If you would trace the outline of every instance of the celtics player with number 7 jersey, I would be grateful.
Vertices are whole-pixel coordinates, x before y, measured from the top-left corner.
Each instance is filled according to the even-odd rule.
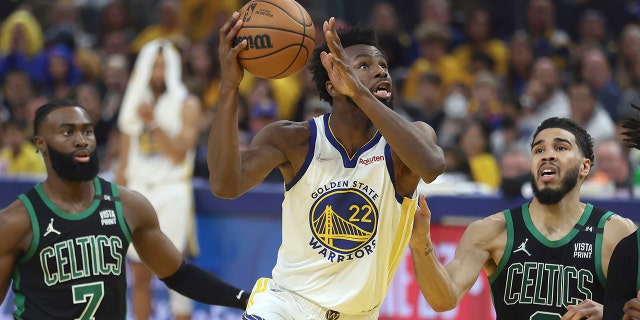
[[[47,171],[47,178],[33,187],[0,212],[0,301],[4,299],[10,285],[15,296],[13,317],[17,320],[103,320],[125,320],[127,315],[127,292],[125,255],[130,243],[137,249],[142,261],[170,288],[197,301],[242,309],[246,307],[248,294],[224,282],[205,270],[184,261],[180,252],[161,231],[154,208],[141,194],[97,177],[99,169],[93,125],[86,110],[72,101],[56,100],[41,106],[36,112],[34,122],[35,145],[44,158]]]
[[[497,319],[537,320],[602,319],[604,290],[608,266],[613,250],[618,242],[636,229],[632,221],[608,211],[580,201],[580,187],[594,164],[593,141],[588,133],[568,118],[548,118],[536,129],[531,145],[531,184],[535,195],[532,200],[518,207],[494,214],[469,224],[459,243],[453,260],[445,266],[441,264],[432,245],[429,229],[431,213],[423,196],[415,217],[413,233],[410,242],[417,281],[426,300],[437,312],[454,308],[473,285],[483,269],[491,285],[493,301]]]

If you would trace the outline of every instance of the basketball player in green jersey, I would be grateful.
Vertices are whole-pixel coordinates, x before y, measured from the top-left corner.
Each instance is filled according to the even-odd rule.
[[[58,100],[44,105],[37,110],[34,121],[35,145],[44,158],[48,174],[45,181],[37,184],[0,212],[0,301],[4,299],[11,282],[15,298],[14,319],[36,320],[57,319],[126,319],[127,298],[125,255],[130,243],[137,249],[143,262],[170,288],[200,302],[244,309],[249,295],[196,266],[184,262],[181,254],[160,230],[155,210],[146,199],[138,193],[116,185],[97,177],[99,167],[93,128],[89,115],[83,108],[70,101]]]
[[[640,232],[637,230],[620,241],[613,252],[609,266],[609,276],[607,279],[604,303],[604,320],[635,319],[640,319],[640,245]],[[625,129],[622,134],[626,136],[625,141],[627,147],[631,148],[640,149],[640,118],[632,117],[628,117],[623,120],[622,125]],[[640,110],[637,106],[631,105],[635,110]]]
[[[459,243],[453,260],[446,266],[442,265],[433,249],[429,231],[429,220],[431,215],[423,196],[414,223],[414,230],[410,242],[417,281],[428,303],[438,312],[454,308],[473,285],[483,268],[489,278],[497,319],[602,319],[605,280],[611,255],[616,243],[636,229],[632,221],[580,201],[580,187],[594,163],[592,139],[587,132],[569,119],[548,118],[536,129],[531,145],[531,164],[533,199],[519,207],[497,213],[469,224]]]

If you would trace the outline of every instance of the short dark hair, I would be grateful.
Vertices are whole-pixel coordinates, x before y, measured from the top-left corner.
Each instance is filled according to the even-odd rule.
[[[53,100],[41,106],[36,110],[34,119],[33,124],[34,136],[38,135],[40,126],[46,116],[53,111],[65,107],[79,107],[85,109],[74,101],[66,99],[56,99],[58,100]]]
[[[309,64],[309,69],[313,75],[313,79],[320,98],[332,104],[333,103],[332,98],[326,89],[325,84],[329,79],[328,73],[323,66],[320,57],[320,53],[324,51],[329,52],[328,46],[325,41],[322,45],[314,49]],[[345,48],[355,45],[361,44],[378,47],[376,35],[374,31],[371,27],[361,25],[357,25],[348,29],[338,29],[337,33],[340,39],[341,45]]]
[[[578,147],[583,154],[585,158],[587,158],[591,161],[592,165],[595,164],[593,146],[593,139],[587,131],[570,119],[566,118],[551,117],[543,121],[538,127],[535,132],[530,146],[533,148],[533,144],[537,135],[543,130],[551,128],[559,128],[567,131],[573,134],[576,140]]]

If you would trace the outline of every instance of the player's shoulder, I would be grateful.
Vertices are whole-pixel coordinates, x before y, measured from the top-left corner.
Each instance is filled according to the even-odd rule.
[[[498,235],[503,232],[507,229],[506,219],[503,212],[500,212],[493,214],[472,222],[468,225],[466,233],[474,234],[480,237],[487,237],[494,238]]]
[[[16,228],[23,228],[21,227],[30,228],[30,220],[27,208],[21,200],[17,199],[10,204],[6,207],[0,210],[0,229],[7,228],[13,229]]]
[[[610,232],[622,234],[625,236],[637,229],[636,225],[631,219],[623,217],[618,214],[614,213],[609,217],[604,226],[606,232]]]
[[[125,213],[128,211],[135,210],[134,212],[141,210],[146,209],[151,205],[148,199],[143,195],[139,192],[128,188],[123,186],[118,185],[118,190],[123,208],[125,209]]]
[[[300,122],[285,120],[280,120],[269,124],[262,129],[256,136],[257,141],[270,141],[279,144],[298,144],[302,141],[309,141],[310,133],[311,135],[310,123],[306,121]]]

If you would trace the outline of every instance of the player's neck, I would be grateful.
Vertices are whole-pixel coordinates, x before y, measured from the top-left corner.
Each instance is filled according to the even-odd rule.
[[[356,152],[372,139],[377,130],[367,118],[351,112],[344,112],[338,111],[338,114],[332,112],[332,114],[329,120],[329,126],[334,137],[344,146],[348,154],[352,155]],[[360,112],[363,116],[365,115]]]
[[[68,212],[81,212],[86,208],[85,204],[89,204],[93,201],[95,190],[93,180],[79,182],[75,182],[64,180],[59,177],[53,177],[50,175],[42,184],[43,189],[48,198],[56,204],[60,208]],[[77,211],[79,206],[82,210]]]
[[[529,212],[533,223],[538,230],[546,237],[550,240],[558,240],[564,237],[568,232],[572,230],[575,225],[580,219],[585,210],[586,204],[581,202],[578,197],[571,197],[569,193],[561,201],[556,204],[549,205],[543,204],[534,199],[529,206]]]

